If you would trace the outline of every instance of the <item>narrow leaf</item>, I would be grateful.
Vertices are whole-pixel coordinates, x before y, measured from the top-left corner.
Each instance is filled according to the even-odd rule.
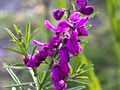
[[[49,82],[51,81],[47,82],[44,84],[42,88],[44,88],[52,82]]]
[[[93,66],[95,64],[91,64],[83,68],[85,70]]]
[[[43,71],[40,79],[40,84],[42,82],[45,75],[45,71]]]
[[[81,80],[72,80],[74,79],[70,80],[70,81],[78,83],[87,84],[91,85],[95,85],[93,82]]]
[[[29,39],[29,41],[30,41],[39,29],[36,29],[32,34]]]
[[[78,76],[74,78],[84,79],[88,79],[88,77],[86,76]]]
[[[90,19],[94,17],[96,15],[100,13],[98,12],[96,12],[90,15]]]
[[[20,52],[11,48],[5,47],[4,46],[5,49],[18,53],[23,55],[24,54]]]
[[[14,23],[13,25],[15,29],[17,34],[19,33],[19,31],[16,25]]]
[[[86,31],[87,30],[91,28],[92,27],[91,23],[90,25],[85,26]]]
[[[81,64],[79,68],[82,69],[88,64],[86,63],[82,63],[84,64]]]
[[[89,42],[87,41],[83,41],[85,42],[80,42],[80,44],[84,44]]]
[[[7,88],[16,87],[22,86],[25,86],[33,84],[36,84],[33,82],[29,82],[27,83],[16,84],[5,86],[3,87]]]
[[[85,88],[85,86],[76,86],[78,87],[73,87],[65,90],[80,90]]]
[[[70,72],[71,76],[73,72],[73,68],[71,67],[70,67]]]
[[[13,39],[13,40],[18,41],[18,40],[11,31],[7,28],[5,28],[8,33],[10,34]]]
[[[12,66],[4,66],[4,68],[8,68],[15,69],[28,70],[32,69],[28,67],[24,67]]]
[[[11,66],[27,66],[24,64],[14,64]]]
[[[26,43],[26,49],[27,49],[29,41],[30,33],[30,23],[28,23],[26,29],[25,41]]]

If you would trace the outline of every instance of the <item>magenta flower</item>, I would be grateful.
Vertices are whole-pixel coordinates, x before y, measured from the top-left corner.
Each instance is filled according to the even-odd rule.
[[[77,29],[78,33],[78,36],[88,36],[88,33],[86,29],[84,28],[79,28]]]
[[[77,38],[72,38],[68,40],[67,43],[67,47],[69,52],[73,55],[77,56],[80,51],[81,53],[82,49],[82,48],[79,43],[79,39]]]
[[[52,70],[53,74],[52,72],[54,80],[56,80],[60,81],[62,79],[61,70],[60,66],[58,65],[54,65],[52,68]]]
[[[65,20],[58,23],[57,29],[55,29],[53,25],[47,20],[46,19],[45,24],[47,27],[49,29],[54,32],[63,33],[67,31],[68,31],[69,28],[73,26],[73,25],[68,22]]]
[[[34,55],[32,58],[31,55],[28,55],[30,60],[29,60],[25,57],[23,58],[24,64],[26,64],[27,67],[38,67],[39,66],[41,62],[35,59],[34,60]]]
[[[53,15],[56,20],[60,20],[64,14],[64,9],[60,8],[62,9],[60,9],[53,11]]]
[[[67,47],[66,46],[62,46],[60,49],[59,54],[60,52],[60,59],[64,62],[69,62],[70,58]]]
[[[78,22],[81,18],[81,16],[79,12],[75,12],[75,13],[71,15],[70,20],[72,22]]]
[[[63,80],[68,76],[70,75],[70,66],[69,62],[63,62],[63,60],[61,58],[59,61],[60,68],[61,66],[62,78]]]
[[[57,90],[61,90],[62,89],[66,90],[67,86],[67,85],[62,79],[58,81],[59,80],[55,80],[53,77],[52,81],[56,89]]]
[[[85,15],[91,15],[93,13],[94,9],[94,7],[90,6],[86,6],[86,7],[81,9],[80,12]]]
[[[77,0],[76,2],[78,6],[82,7],[86,7],[88,3],[88,1],[86,0]]]

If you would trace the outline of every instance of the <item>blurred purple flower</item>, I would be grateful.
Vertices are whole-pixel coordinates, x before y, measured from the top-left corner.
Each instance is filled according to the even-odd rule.
[[[63,60],[61,58],[59,61],[60,68],[61,66],[62,78],[63,80],[68,76],[70,75],[70,66],[69,62],[63,62]]]
[[[61,90],[62,89],[66,90],[67,86],[67,85],[62,79],[58,81],[59,80],[55,80],[53,77],[52,81],[56,89],[57,90]]]
[[[88,3],[88,1],[86,0],[77,0],[76,2],[78,6],[82,7],[86,7]]]
[[[77,56],[80,51],[81,53],[82,49],[82,48],[79,43],[79,39],[77,38],[72,38],[68,40],[67,43],[67,47],[69,52],[73,55]]]
[[[53,11],[53,15],[56,20],[60,20],[64,14],[64,9],[60,8],[62,9],[60,9]]]
[[[72,22],[76,22],[80,20],[81,18],[81,16],[79,12],[75,12],[75,13],[71,15],[70,20]]]
[[[60,49],[59,54],[60,52],[60,59],[64,62],[69,62],[70,58],[69,53],[67,47],[63,45]]]
[[[91,6],[87,6],[83,8],[79,11],[83,14],[86,15],[91,15],[93,13],[94,9],[95,8]]]

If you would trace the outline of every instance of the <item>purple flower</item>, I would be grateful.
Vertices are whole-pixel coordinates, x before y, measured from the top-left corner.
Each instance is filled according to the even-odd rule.
[[[39,51],[39,53],[34,56],[34,59],[38,60],[39,62],[43,61],[47,58],[48,54],[48,49],[47,48],[43,48],[43,49]]]
[[[62,79],[61,70],[60,66],[58,65],[54,65],[52,68],[53,76],[54,80],[56,80],[60,81]]]
[[[82,7],[86,7],[88,2],[87,0],[77,0],[76,2],[78,6]]]
[[[78,36],[88,36],[88,33],[86,29],[84,28],[79,28],[77,29],[78,33]]]
[[[70,75],[70,66],[69,62],[63,62],[63,60],[61,58],[59,61],[60,68],[61,66],[62,78],[63,80],[68,76]]]
[[[82,48],[79,43],[79,39],[77,38],[72,38],[68,40],[67,43],[67,47],[69,52],[73,55],[77,56],[80,51],[81,53],[82,49]]]
[[[29,60],[25,57],[23,58],[24,64],[26,64],[27,67],[38,67],[39,66],[41,62],[37,61],[39,60],[34,59],[34,55],[31,59],[31,55],[28,55],[30,60]]]
[[[64,32],[68,31],[69,28],[74,26],[65,20],[58,23],[57,30],[56,30],[52,24],[47,20],[46,19],[45,24],[47,27],[49,29],[54,32],[60,33],[64,33]]]
[[[81,9],[80,12],[85,15],[91,15],[93,13],[94,9],[94,7],[90,6],[86,6],[86,7]]]
[[[62,79],[58,81],[59,80],[55,80],[54,77],[52,81],[56,89],[57,90],[61,90],[62,89],[66,90],[67,86],[67,85]]]
[[[75,12],[75,13],[71,15],[70,20],[72,22],[76,22],[80,20],[81,18],[81,16],[79,12]]]
[[[53,11],[53,15],[56,20],[60,20],[64,14],[64,9],[60,8],[62,9],[60,9]]]
[[[60,53],[59,51],[60,55],[60,59],[64,62],[69,62],[70,59],[67,47],[63,45],[60,49]]]

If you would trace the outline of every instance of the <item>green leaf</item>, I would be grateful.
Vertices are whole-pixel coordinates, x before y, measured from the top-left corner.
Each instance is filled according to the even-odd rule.
[[[16,87],[22,86],[25,86],[33,84],[36,84],[33,82],[29,82],[27,83],[16,84],[5,86],[3,87],[7,88]]]
[[[21,84],[21,83],[18,78],[15,74],[10,68],[6,68],[6,69],[9,73],[13,79],[17,84]],[[5,67],[9,66],[5,63],[3,63],[4,67]],[[24,90],[22,86],[18,87],[21,89],[19,90]],[[14,86],[13,85],[13,87],[14,87]]]
[[[85,86],[76,86],[78,87],[73,87],[65,90],[80,90],[85,88]]]
[[[19,33],[19,31],[16,25],[14,23],[13,25],[15,29],[17,34]]]
[[[39,29],[36,29],[32,34],[29,39],[29,41],[30,41]]]
[[[84,76],[78,76],[74,78],[84,79],[88,79],[90,77]]]
[[[32,69],[28,67],[24,67],[12,66],[4,66],[4,68],[8,68],[15,69],[28,70]]]
[[[86,63],[82,63],[79,68],[82,69],[88,64]]]
[[[4,48],[11,51],[18,53],[23,55],[24,54],[20,52],[11,48],[6,47],[2,47]]]
[[[44,84],[42,88],[44,88],[52,82],[49,82],[51,81],[47,82]]]
[[[80,44],[84,44],[89,42],[87,41],[83,41],[85,42],[80,42]]]
[[[26,50],[28,47],[29,40],[30,34],[30,23],[28,23],[26,29],[25,41],[26,43]]]
[[[73,72],[73,68],[71,67],[70,67],[70,72],[71,76]]]
[[[87,30],[91,28],[92,27],[91,23],[90,25],[85,26],[86,31]]]
[[[98,12],[96,12],[90,15],[90,19],[94,17],[96,15],[100,13]]]
[[[70,81],[78,83],[87,84],[92,85],[96,85],[92,82],[83,80],[75,80],[71,79]]]
[[[11,66],[27,66],[24,64],[14,64]]]
[[[8,33],[10,34],[13,39],[13,40],[18,41],[18,40],[11,31],[7,28],[5,28]]]
[[[78,74],[83,74],[84,73],[94,69],[95,68],[89,68],[91,69],[83,70]]]
[[[91,64],[83,68],[85,70],[93,66],[95,64]]]
[[[45,71],[43,71],[40,79],[40,82],[41,84],[45,75]]]

